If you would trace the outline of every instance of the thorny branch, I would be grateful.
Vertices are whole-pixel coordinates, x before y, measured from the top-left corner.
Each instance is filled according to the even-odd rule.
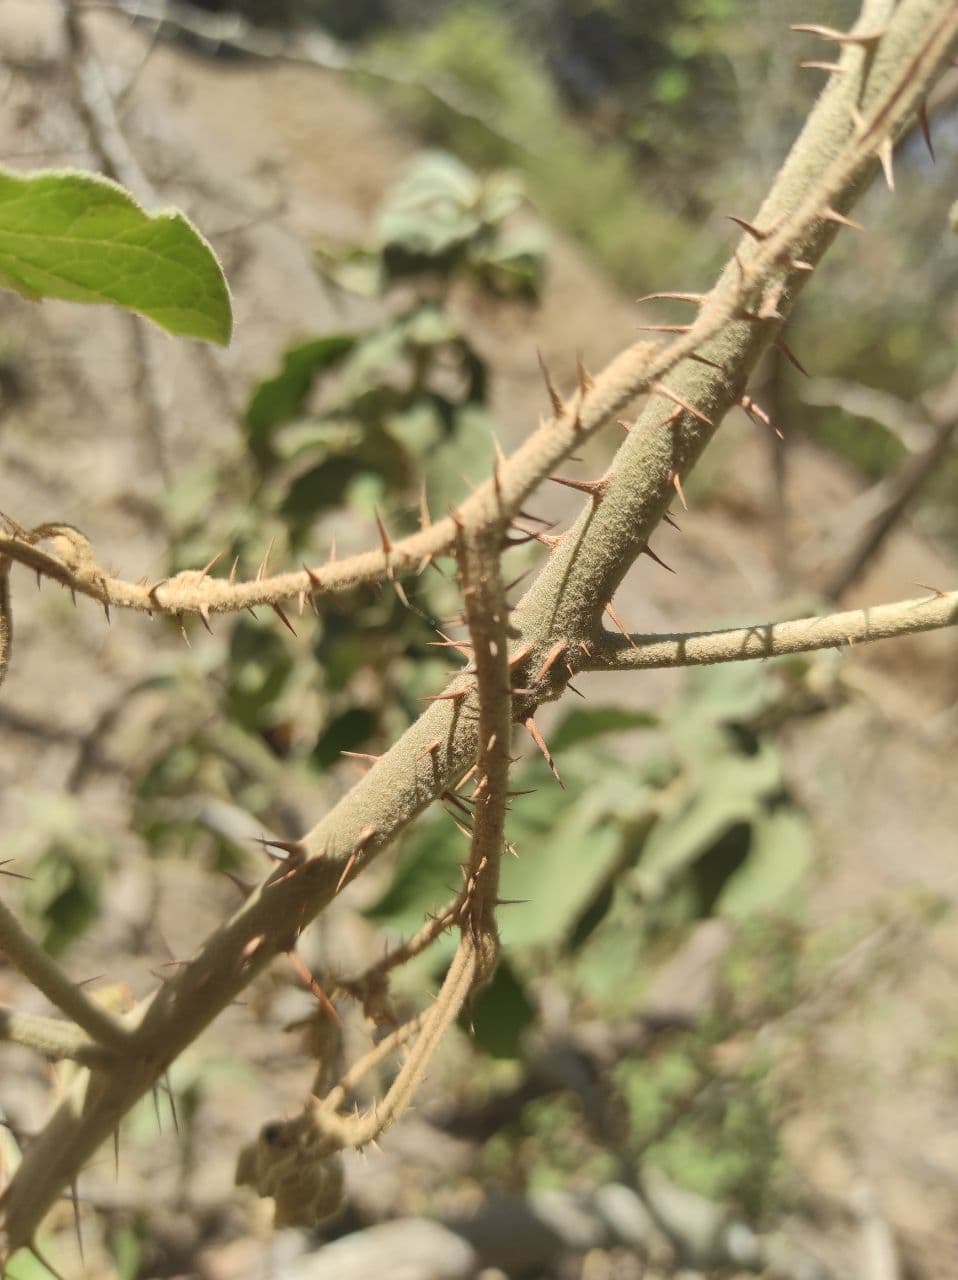
[[[804,282],[820,260],[881,156],[887,170],[891,148],[954,51],[958,11],[951,0],[865,0],[855,32],[842,38],[841,60],[762,207],[715,286],[697,302],[698,314],[686,330],[667,342],[643,340],[627,349],[594,379],[582,369],[573,396],[564,399],[545,375],[554,413],[456,513],[395,544],[383,529],[380,548],[343,562],[242,582],[192,570],[161,584],[129,583],[103,571],[80,533],[58,524],[0,535],[0,564],[13,559],[105,605],[151,612],[209,614],[318,596],[380,578],[411,573],[435,556],[458,553],[477,659],[305,838],[290,857],[124,1024],[126,1047],[119,1062],[80,1070],[45,1128],[27,1149],[0,1201],[2,1252],[29,1244],[44,1213],[135,1101],[154,1085],[169,1064],[274,957],[293,946],[301,929],[323,908],[358,862],[369,863],[427,804],[476,764],[475,815],[460,919],[461,942],[436,1005],[423,1015],[414,1049],[378,1112],[352,1123],[322,1101],[304,1111],[301,1123],[330,1142],[367,1140],[407,1102],[439,1039],[494,958],[498,859],[501,847],[511,720],[528,721],[537,704],[560,695],[570,674],[587,666],[611,641],[602,640],[601,617],[631,563],[649,548],[649,538],[729,406],[741,401],[754,363],[779,332]],[[605,477],[593,483],[580,521],[562,537],[536,583],[508,621],[518,645],[509,656],[497,561],[504,534],[528,495],[555,465],[644,392],[650,397]],[[9,639],[9,611],[0,610],[4,625],[0,643]],[[954,599],[942,597],[948,618],[954,622]],[[937,607],[935,602],[917,602],[916,611]]]
[[[922,598],[799,620],[759,624],[727,630],[666,635],[616,635],[606,632],[582,667],[592,671],[626,670],[707,665],[800,653],[908,635],[958,624],[958,590]]]

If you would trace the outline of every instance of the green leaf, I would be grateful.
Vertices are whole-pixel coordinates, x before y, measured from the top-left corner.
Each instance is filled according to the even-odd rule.
[[[32,299],[50,297],[79,302],[115,304],[140,313],[170,332],[226,345],[231,337],[232,317],[228,288],[220,264],[209,245],[183,214],[173,209],[148,215],[122,187],[98,175],[73,171],[44,171],[26,175],[0,170],[0,284]]]
[[[535,1009],[508,962],[502,959],[491,982],[479,992],[464,1020],[471,1024],[476,1041],[493,1057],[510,1059],[519,1057],[522,1032],[531,1024],[535,1016]]]
[[[551,750],[556,753],[601,735],[638,729],[656,728],[659,723],[658,718],[649,712],[635,711],[619,707],[608,706],[585,710],[576,710],[566,715],[551,738]]]
[[[322,372],[334,366],[354,349],[358,339],[354,334],[333,334],[290,347],[284,354],[281,371],[273,377],[262,382],[256,390],[247,408],[245,419],[247,429],[254,438],[266,436],[272,428],[295,418],[302,412],[305,401],[315,378]]]
[[[802,814],[793,808],[779,806],[755,825],[752,844],[748,857],[740,868],[732,874],[719,899],[718,908],[721,914],[739,918],[780,907],[792,900],[810,865],[812,856],[812,839],[808,823]]]

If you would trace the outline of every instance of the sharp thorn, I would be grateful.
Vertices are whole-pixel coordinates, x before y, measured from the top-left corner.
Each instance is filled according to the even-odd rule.
[[[580,353],[577,353],[576,361],[578,385],[581,396],[583,399],[594,386],[594,380],[585,367]]]
[[[268,839],[264,837],[253,837],[254,841],[262,847],[267,856],[276,861],[285,862],[290,861],[298,863],[306,859],[307,853],[306,847],[301,841],[288,841],[276,839]],[[286,854],[286,858],[280,858],[271,852],[272,849],[276,849]]]
[[[768,237],[769,232],[761,230],[747,221],[735,215],[726,215],[727,219],[732,221],[743,230],[758,242],[764,241]]]
[[[552,409],[555,418],[562,418],[564,411],[564,406],[562,398],[555,386],[540,350],[537,347],[537,356],[540,368],[546,387]]]
[[[641,553],[647,556],[669,572],[674,574],[675,570],[673,569],[653,551],[649,545],[645,544]]]
[[[631,637],[630,633],[616,611],[610,600],[605,606],[605,610],[633,648],[637,647]]]
[[[704,302],[707,295],[698,293],[670,291],[664,291],[645,295],[635,300],[637,304],[660,300],[670,300],[691,302],[699,305]]]
[[[799,67],[805,69],[817,69],[825,71],[829,73],[844,73],[845,69],[841,64],[834,62],[811,60],[804,60],[799,63]]]
[[[531,684],[536,685],[546,676],[552,667],[565,651],[566,646],[565,641],[560,639],[556,641],[549,651],[536,672],[531,679]]]
[[[564,785],[562,781],[550,752],[536,724],[533,716],[529,716],[523,723],[538,748],[544,757],[550,769],[560,786],[564,789]]]
[[[663,324],[658,325],[641,325],[637,327],[640,332],[668,333],[677,334],[686,333],[692,331],[693,325]]]
[[[432,522],[428,506],[426,481],[423,478],[420,491],[419,510],[420,526],[423,531],[430,527]]]
[[[690,359],[717,370],[721,371],[723,367],[720,363],[703,356],[699,353],[692,352],[686,358]]]
[[[279,604],[274,603],[270,606],[284,625],[294,636],[297,634],[284,611]]]
[[[699,410],[666,386],[658,381],[651,385],[650,391],[670,400],[686,412],[709,427],[713,426],[711,420]]]
[[[600,501],[608,487],[610,481],[608,474],[595,481],[585,481],[567,477],[553,475],[548,477],[553,482],[586,494],[596,501]]]
[[[828,206],[823,212],[822,216],[826,221],[830,221],[857,231],[865,230],[861,224]]]
[[[782,336],[778,334],[772,343],[800,373],[807,377],[811,376],[807,370],[799,360]]]
[[[670,512],[664,512],[662,518],[668,525],[681,533],[681,527]]]
[[[923,99],[918,105],[916,112],[917,118],[923,138],[933,163],[936,161],[936,157],[932,140],[926,102]]]
[[[791,24],[790,28],[793,32],[810,34],[841,45],[848,44],[853,44],[867,47],[875,44],[885,35],[885,28],[866,33],[846,32],[819,24],[803,23],[801,24]]]
[[[230,586],[235,585],[239,561],[239,556],[237,555],[234,559],[229,573],[228,580]]]
[[[888,135],[877,148],[877,153],[889,191],[894,192],[895,188],[893,153],[893,139]]]

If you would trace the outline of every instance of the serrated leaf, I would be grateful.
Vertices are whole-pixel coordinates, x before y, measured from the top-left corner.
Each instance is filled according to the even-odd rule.
[[[214,251],[187,218],[176,209],[149,214],[121,186],[99,175],[75,171],[45,171],[23,175],[0,170],[0,283],[32,299],[48,297],[78,302],[114,304],[139,313],[173,333],[227,345],[231,336],[232,316],[228,287]]]

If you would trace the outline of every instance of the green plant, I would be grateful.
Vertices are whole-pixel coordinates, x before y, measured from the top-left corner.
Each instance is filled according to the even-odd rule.
[[[559,698],[577,672],[711,664],[800,652],[953,625],[958,615],[957,593],[795,622],[676,636],[617,635],[602,626],[625,572],[643,554],[658,560],[648,541],[726,412],[747,398],[747,381],[866,184],[955,50],[958,14],[945,0],[867,0],[854,33],[819,32],[842,45],[841,60],[773,187],[711,291],[683,298],[697,308],[691,325],[633,344],[595,377],[580,366],[572,393],[563,394],[543,367],[551,416],[471,494],[435,520],[426,506],[419,530],[399,537],[376,509],[376,549],[274,573],[265,560],[253,578],[182,566],[163,582],[130,582],[101,566],[86,536],[62,522],[24,528],[9,519],[0,541],[0,675],[11,653],[10,568],[16,563],[106,607],[205,623],[250,608],[272,610],[284,624],[297,601],[323,613],[330,600],[380,584],[397,590],[434,563],[444,568],[462,602],[466,666],[359,782],[300,840],[264,840],[279,864],[149,999],[124,1012],[80,988],[0,903],[0,948],[64,1017],[3,1013],[5,1037],[75,1064],[46,1126],[27,1148],[0,1200],[3,1250],[31,1247],[45,1212],[123,1117],[226,1006],[281,954],[294,956],[300,932],[436,798],[456,809],[467,840],[461,885],[414,934],[361,973],[310,975],[318,1000],[309,1028],[316,1073],[301,1113],[266,1126],[239,1159],[239,1179],[274,1199],[279,1223],[312,1225],[336,1209],[341,1195],[340,1151],[372,1142],[406,1108],[446,1032],[476,995],[499,989],[521,1008],[521,943],[497,973],[499,938],[513,724],[525,726],[558,780],[557,755],[624,723],[613,715],[565,720],[549,750],[534,717],[539,705]],[[718,681],[690,738],[685,723],[671,726],[671,748],[626,805],[617,793],[570,795],[570,820],[598,854],[554,920],[541,920],[527,946],[585,943],[599,918],[613,868],[634,861],[627,892],[653,903],[685,890],[684,913],[737,909],[780,888],[777,852],[789,853],[791,884],[805,862],[804,834],[760,730],[767,690]],[[444,430],[482,400],[469,351],[434,304],[421,300],[375,341],[343,334],[298,347],[246,415],[253,461],[252,497],[277,484],[290,554],[299,552],[327,498],[323,467],[332,459],[347,486],[358,476],[342,443],[376,443],[362,468],[379,477],[375,499],[408,481],[382,423],[432,404]],[[228,299],[217,263],[182,218],[148,219],[110,184],[63,173],[2,181],[11,198],[0,204],[0,271],[21,291],[121,303],[193,336],[225,341],[230,329]],[[396,219],[384,232],[379,269],[402,274],[429,264],[440,294],[454,262],[496,287],[529,278],[529,250],[501,252],[488,189],[446,170],[463,194],[453,232]],[[558,536],[530,526],[524,507],[539,483],[641,394],[648,398],[606,473],[595,482],[559,478],[584,494],[584,509],[573,528]],[[435,1000],[402,1022],[390,996],[390,976],[449,934],[456,944]],[[364,351],[373,365],[382,341],[412,374],[396,393],[356,376],[296,430],[317,374],[345,374]],[[330,998],[356,998],[384,1035],[337,1079],[338,1032]],[[550,556],[517,607],[509,606],[501,558],[516,541],[546,543]],[[669,1167],[693,1167],[701,1186],[756,1197],[753,1167],[730,1160],[705,1171],[678,1146]],[[402,1046],[409,1049],[378,1102],[355,1116],[347,1109],[358,1084]],[[672,1057],[652,1099],[633,1096],[637,1113],[679,1093],[689,1065]],[[462,382],[453,396],[430,381],[437,348],[453,352]],[[735,1108],[721,1122],[733,1145],[765,1128],[761,1116]],[[254,673],[253,700],[287,678],[285,655],[273,653],[275,672]],[[75,239],[76,212],[103,205],[110,211],[91,237]],[[236,668],[270,642],[236,629]],[[251,719],[240,680],[228,692],[234,720]],[[584,859],[563,850],[571,881]],[[185,296],[177,287],[184,265],[193,278]]]

